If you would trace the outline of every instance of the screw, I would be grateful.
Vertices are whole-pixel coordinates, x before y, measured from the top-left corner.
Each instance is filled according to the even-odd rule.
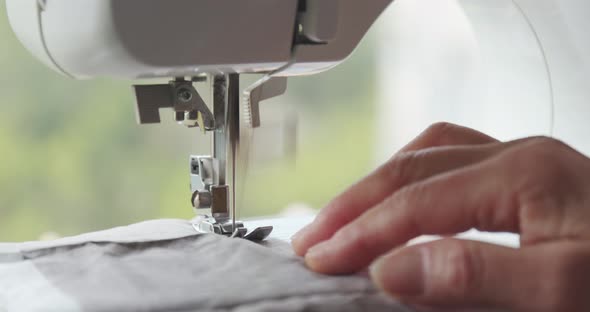
[[[182,88],[177,91],[177,97],[180,101],[184,102],[188,102],[192,100],[193,95],[191,91],[189,89],[185,88]]]
[[[197,209],[210,208],[211,208],[212,201],[212,197],[210,192],[206,191],[202,191],[196,190],[193,194],[191,199],[193,207]]]

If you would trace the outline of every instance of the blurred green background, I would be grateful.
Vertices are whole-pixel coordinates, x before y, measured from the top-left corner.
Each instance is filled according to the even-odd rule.
[[[53,72],[31,56],[12,34],[6,15],[4,1],[0,3],[0,241],[36,240],[43,233],[52,231],[64,236],[156,218],[189,218],[194,214],[189,206],[188,169],[188,154],[208,154],[208,138],[171,122],[162,125],[140,126],[136,124],[130,81],[100,79],[88,81],[74,81]],[[335,195],[370,170],[372,163],[375,80],[374,49],[376,38],[374,29],[349,60],[331,71],[313,77],[291,78],[287,95],[261,106],[272,106],[277,113],[294,110],[298,113],[298,145],[295,160],[287,157],[255,162],[249,169],[246,194],[240,207],[241,218],[277,214],[293,203],[301,203],[319,209]]]

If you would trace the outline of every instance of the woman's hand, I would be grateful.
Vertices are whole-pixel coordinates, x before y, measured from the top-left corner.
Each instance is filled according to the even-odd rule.
[[[322,210],[314,222],[293,237],[293,246],[297,254],[304,256],[307,264],[314,271],[329,274],[344,274],[362,270],[370,265],[372,278],[383,290],[411,304],[454,307],[499,307],[517,311],[590,311],[590,159],[557,140],[541,137],[529,138],[503,143],[476,131],[450,124],[441,123],[432,126],[376,171],[337,197]],[[425,234],[450,235],[471,229],[514,232],[521,234],[521,249],[515,249],[477,242],[448,238],[425,244],[403,247],[408,240]]]

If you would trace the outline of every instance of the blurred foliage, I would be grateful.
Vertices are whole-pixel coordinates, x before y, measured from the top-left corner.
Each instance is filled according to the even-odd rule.
[[[189,154],[207,154],[209,142],[193,132],[169,122],[163,125],[141,126],[136,125],[130,82],[102,79],[87,81],[74,81],[55,73],[34,59],[17,40],[10,29],[5,12],[4,1],[0,3],[0,241],[16,241],[37,239],[42,232],[53,231],[66,235],[107,228],[153,218],[190,218],[187,163]],[[256,166],[256,171],[249,175],[242,217],[276,214],[292,202],[304,202],[318,209],[338,192],[367,172],[371,165],[374,71],[372,41],[371,36],[346,63],[329,72],[315,76],[290,79],[288,95],[278,100],[293,104],[302,117],[299,126],[302,133],[295,166],[289,162],[280,160]]]

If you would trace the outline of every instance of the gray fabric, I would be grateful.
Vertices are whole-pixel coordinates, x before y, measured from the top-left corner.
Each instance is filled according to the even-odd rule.
[[[21,251],[25,251],[60,246],[64,246],[90,242],[138,242],[160,240],[178,238],[195,234],[195,230],[187,220],[175,219],[161,219],[157,220],[151,220],[125,226],[116,227],[111,229],[87,233],[75,236],[62,238],[50,241],[34,241],[19,243],[0,243],[0,263],[5,262],[9,262],[23,259]]]
[[[198,235],[188,227],[186,221],[161,220],[48,243],[30,243],[20,246],[21,262],[32,263],[48,282],[67,297],[75,301],[81,310],[90,311],[392,311],[411,311],[376,291],[367,277],[362,275],[333,277],[320,275],[307,270],[300,259],[292,254],[288,243],[275,239],[260,245],[240,239],[233,239],[211,235]],[[150,230],[159,229],[160,234],[138,234]],[[60,306],[47,306],[49,310],[61,311]],[[160,230],[171,226],[174,230]]]
[[[241,312],[262,311],[412,311],[393,300],[377,292],[367,277],[362,275],[333,277],[315,274],[305,268],[301,259],[293,255],[290,246],[284,239],[310,221],[310,217],[296,218],[268,219],[246,222],[249,228],[264,225],[273,225],[277,227],[270,240],[261,245],[242,240],[208,235],[198,235],[187,220],[155,220],[48,242],[0,243],[0,311],[60,311],[237,311]]]

